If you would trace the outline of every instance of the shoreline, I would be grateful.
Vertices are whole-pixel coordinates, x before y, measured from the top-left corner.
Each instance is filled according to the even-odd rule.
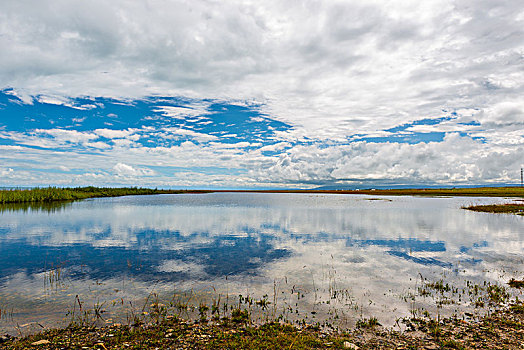
[[[354,329],[325,331],[316,326],[298,326],[275,322],[268,322],[259,325],[251,324],[247,316],[242,313],[218,320],[202,320],[194,322],[185,321],[175,316],[165,315],[152,322],[98,327],[75,324],[59,329],[50,329],[43,332],[20,338],[4,336],[0,337],[0,347],[11,350],[34,348],[56,349],[79,348],[102,349],[143,349],[166,348],[188,349],[193,348],[206,349],[229,348],[259,349],[272,348],[305,349],[460,349],[480,348],[499,349],[520,349],[524,341],[524,302],[517,300],[476,320],[464,320],[452,317],[440,320],[427,317],[403,319],[407,329],[402,332],[382,327],[371,319],[362,321]]]

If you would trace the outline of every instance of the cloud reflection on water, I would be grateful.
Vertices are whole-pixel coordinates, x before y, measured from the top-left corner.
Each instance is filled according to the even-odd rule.
[[[365,304],[367,313],[392,319],[408,312],[409,307],[400,296],[415,287],[420,275],[457,281],[467,279],[498,279],[493,270],[519,271],[524,247],[524,221],[521,217],[468,212],[459,207],[472,202],[471,198],[434,198],[392,197],[388,200],[369,200],[367,196],[299,194],[214,194],[200,195],[171,195],[96,199],[73,203],[59,211],[5,211],[1,213],[0,236],[1,292],[6,295],[30,289],[37,276],[47,269],[59,266],[67,272],[70,285],[68,293],[77,292],[94,281],[103,281],[109,290],[126,278],[144,292],[154,281],[158,289],[177,289],[212,286],[218,291],[263,294],[270,293],[276,280],[282,290],[301,289],[306,294],[305,299],[313,307],[334,290],[347,291],[352,302],[342,301],[337,305],[351,309],[352,305]],[[477,199],[473,201],[491,202],[501,199]]]

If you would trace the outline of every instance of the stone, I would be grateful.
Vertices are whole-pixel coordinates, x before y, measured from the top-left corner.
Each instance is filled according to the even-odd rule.
[[[34,346],[48,344],[50,343],[50,341],[43,339],[42,340],[36,341],[32,343],[30,344]]]
[[[346,340],[343,344],[344,348],[348,349],[357,350],[360,348],[356,345],[347,341]]]

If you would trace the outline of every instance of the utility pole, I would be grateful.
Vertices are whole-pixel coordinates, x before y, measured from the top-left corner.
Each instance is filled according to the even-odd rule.
[[[521,187],[524,187],[524,171],[522,167],[521,170]]]

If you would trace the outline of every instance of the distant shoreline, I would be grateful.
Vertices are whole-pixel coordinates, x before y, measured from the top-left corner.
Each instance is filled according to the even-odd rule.
[[[489,197],[519,197],[524,198],[524,187],[490,187],[468,188],[436,189],[376,189],[354,190],[168,190],[132,187],[116,188],[87,186],[89,187],[63,188],[55,187],[24,189],[0,190],[0,204],[15,203],[45,203],[61,201],[71,201],[91,198],[116,197],[134,195],[177,194],[202,193],[268,193],[321,194],[353,194],[387,196],[426,196],[430,197],[439,196]],[[494,212],[509,212],[496,209],[485,210],[471,206],[463,209]],[[524,209],[524,205],[517,204],[519,210]]]
[[[352,190],[210,190],[209,192],[247,193],[301,193],[324,194],[355,194],[378,195],[403,196],[443,196],[492,197],[520,197],[524,198],[524,187],[479,187],[477,188],[427,189],[423,188],[417,189],[374,189]]]

